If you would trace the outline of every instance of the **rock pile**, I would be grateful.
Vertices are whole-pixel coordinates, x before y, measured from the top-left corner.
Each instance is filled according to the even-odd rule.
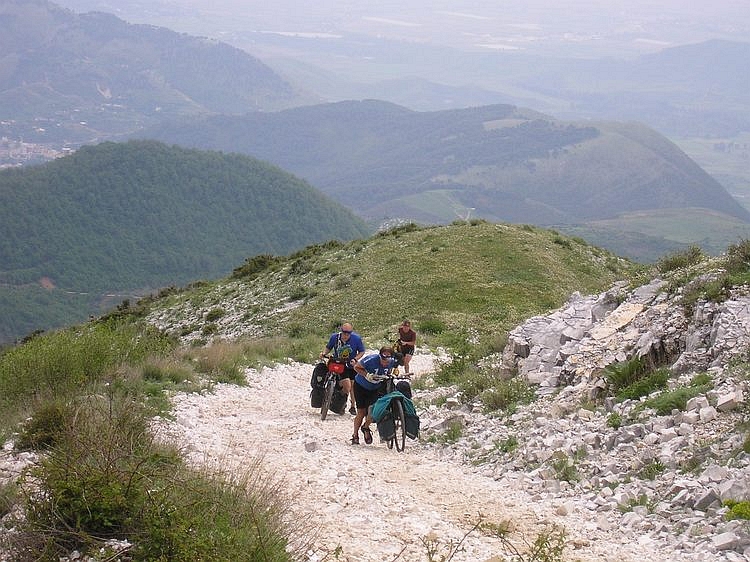
[[[549,314],[532,318],[512,331],[496,371],[502,377],[518,376],[535,385],[539,399],[504,418],[484,415],[480,400],[462,406],[460,396],[450,397],[445,404],[453,410],[431,406],[422,416],[423,436],[438,435],[453,424],[462,424],[461,438],[444,450],[444,456],[464,459],[488,476],[524,487],[542,501],[567,498],[559,511],[587,511],[600,529],[618,529],[635,541],[656,541],[685,554],[685,560],[750,561],[750,526],[747,520],[728,520],[725,501],[750,501],[750,463],[747,395],[750,377],[746,364],[750,345],[750,295],[738,290],[722,303],[698,302],[687,317],[679,293],[670,294],[664,281],[656,280],[629,292],[623,284],[597,296],[573,295],[565,306]],[[698,387],[684,407],[658,413],[646,399],[618,401],[608,396],[605,366],[638,358],[654,366],[668,365],[670,390],[690,388],[698,375],[712,384]]]

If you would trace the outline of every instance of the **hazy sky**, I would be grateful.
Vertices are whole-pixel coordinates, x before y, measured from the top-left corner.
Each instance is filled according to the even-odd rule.
[[[332,40],[339,34],[362,34],[405,41],[448,45],[464,49],[504,49],[535,50],[546,47],[578,49],[617,49],[636,53],[713,38],[721,38],[750,41],[750,0],[505,0],[314,0],[112,0],[59,0],[59,4],[77,11],[96,9],[114,12],[127,21],[167,26],[175,30],[215,37],[236,37],[238,33],[254,31],[327,34]]]

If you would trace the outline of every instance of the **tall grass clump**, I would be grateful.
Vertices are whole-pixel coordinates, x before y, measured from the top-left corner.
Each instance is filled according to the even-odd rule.
[[[704,255],[700,247],[692,244],[688,249],[675,252],[660,258],[657,262],[656,267],[660,273],[665,273],[697,264],[703,259]]]
[[[518,376],[510,379],[497,381],[489,388],[482,392],[480,396],[485,412],[490,412],[501,411],[510,414],[514,413],[519,405],[528,404],[532,402],[536,395],[533,387],[526,381]]]
[[[3,427],[8,427],[24,416],[24,412],[33,402],[43,401],[49,397],[60,398],[78,393],[79,389],[101,380],[119,366],[126,364],[140,365],[149,356],[169,353],[174,347],[174,342],[153,328],[140,324],[110,319],[39,336],[0,355],[0,421]]]
[[[604,376],[609,386],[610,391],[615,394],[621,390],[633,384],[644,376],[648,372],[649,368],[644,360],[636,357],[626,361],[617,362],[607,365],[604,370]]]
[[[261,473],[259,462],[243,469],[240,476],[229,478],[222,474],[191,470],[185,465],[176,449],[159,444],[149,430],[149,418],[131,395],[110,389],[82,398],[73,404],[59,431],[55,444],[28,475],[34,485],[23,485],[26,519],[19,523],[19,532],[10,546],[17,561],[55,559],[74,550],[93,554],[108,538],[130,542],[128,557],[134,561],[253,560],[284,561],[291,559],[287,553],[286,515],[278,488]]]

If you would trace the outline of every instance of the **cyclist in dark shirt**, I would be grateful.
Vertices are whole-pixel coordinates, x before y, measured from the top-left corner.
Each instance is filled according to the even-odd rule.
[[[411,324],[409,320],[404,320],[398,330],[399,335],[398,339],[400,343],[400,351],[403,355],[403,361],[404,371],[406,375],[410,375],[410,369],[409,365],[414,353],[416,344],[416,332],[411,328]]]
[[[343,323],[339,332],[332,333],[324,350],[320,355],[321,359],[325,356],[331,355],[335,359],[342,359],[345,363],[345,371],[340,377],[340,384],[344,393],[349,395],[351,404],[349,411],[352,415],[356,415],[356,398],[354,394],[352,381],[354,380],[356,374],[353,367],[357,360],[361,358],[365,352],[365,347],[361,338],[357,333],[353,331],[353,327],[350,322]]]

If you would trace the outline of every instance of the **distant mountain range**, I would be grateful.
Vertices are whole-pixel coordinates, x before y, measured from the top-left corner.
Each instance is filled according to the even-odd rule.
[[[133,141],[126,143],[101,143],[41,166],[0,171],[0,327],[0,342],[23,335],[35,329],[62,325],[101,311],[100,305],[124,300],[118,297],[202,279],[226,276],[246,259],[262,254],[286,255],[311,244],[337,239],[344,241],[363,237],[372,232],[362,220],[301,180],[273,166],[242,155],[190,150],[158,143]]]
[[[140,134],[166,142],[207,149],[240,151],[271,162],[304,178],[362,216],[375,221],[412,220],[428,223],[443,223],[472,216],[498,221],[578,228],[577,234],[638,259],[650,259],[681,244],[702,242],[709,251],[723,250],[739,231],[748,231],[749,214],[726,190],[663,136],[639,123],[563,122],[539,113],[504,104],[457,110],[416,112],[387,102],[371,101],[333,103],[244,116],[213,116],[181,123],[164,123]],[[663,223],[660,212],[685,209],[685,224],[662,234],[633,221],[615,226],[599,224],[588,230],[585,224],[637,214],[654,213],[653,222]],[[692,239],[683,233],[711,217],[712,226],[717,212],[734,228],[726,237],[718,228],[711,236]],[[621,247],[616,242],[626,238],[641,233],[640,242]]]
[[[99,12],[76,14],[45,0],[3,0],[0,7],[0,134],[30,142],[65,143],[94,142],[136,130],[170,117],[217,113],[231,114],[290,107],[310,100],[268,67],[247,53],[221,42],[195,37],[148,25],[131,25],[112,15]]]

